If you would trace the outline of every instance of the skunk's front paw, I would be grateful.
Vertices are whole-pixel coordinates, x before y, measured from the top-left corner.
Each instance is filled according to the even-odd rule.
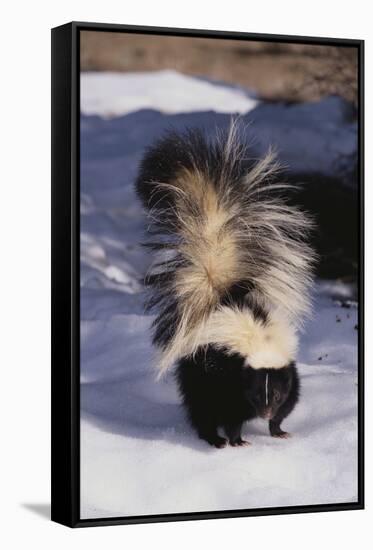
[[[242,439],[243,438],[239,438],[235,440],[230,440],[230,445],[234,447],[243,446],[250,446],[251,444],[250,442]]]
[[[222,437],[217,437],[212,443],[216,448],[220,449],[226,447],[228,442],[227,439],[226,439]]]
[[[292,437],[292,436],[293,435],[288,432],[282,431],[284,430],[280,430],[276,432],[271,434],[273,438],[274,437],[277,438],[288,439]]]

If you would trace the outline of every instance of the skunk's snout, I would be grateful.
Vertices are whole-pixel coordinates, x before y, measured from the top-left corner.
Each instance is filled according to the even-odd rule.
[[[260,414],[261,418],[266,419],[268,420],[272,418],[273,414],[272,408],[270,407],[265,407],[261,415]]]

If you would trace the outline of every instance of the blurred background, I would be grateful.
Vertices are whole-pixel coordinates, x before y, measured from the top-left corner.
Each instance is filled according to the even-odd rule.
[[[339,95],[356,106],[357,102],[357,53],[355,48],[264,42],[161,36],[137,35],[100,32],[83,32],[81,38],[81,71],[155,71],[163,69],[172,69],[188,75],[203,76],[219,81],[240,85],[256,91],[261,98],[272,101],[314,101],[331,94]]]

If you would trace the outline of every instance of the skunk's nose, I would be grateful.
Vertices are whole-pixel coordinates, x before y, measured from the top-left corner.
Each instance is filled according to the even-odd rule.
[[[266,407],[268,408],[265,408],[263,413],[262,416],[263,419],[271,419],[272,417],[272,411],[271,407]]]

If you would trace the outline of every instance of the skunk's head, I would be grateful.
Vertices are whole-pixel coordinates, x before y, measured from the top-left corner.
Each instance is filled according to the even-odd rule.
[[[243,368],[244,390],[246,399],[255,409],[258,417],[269,420],[275,416],[282,404],[286,402],[296,380],[297,372],[293,362],[287,366],[280,369],[254,369],[250,367]]]

